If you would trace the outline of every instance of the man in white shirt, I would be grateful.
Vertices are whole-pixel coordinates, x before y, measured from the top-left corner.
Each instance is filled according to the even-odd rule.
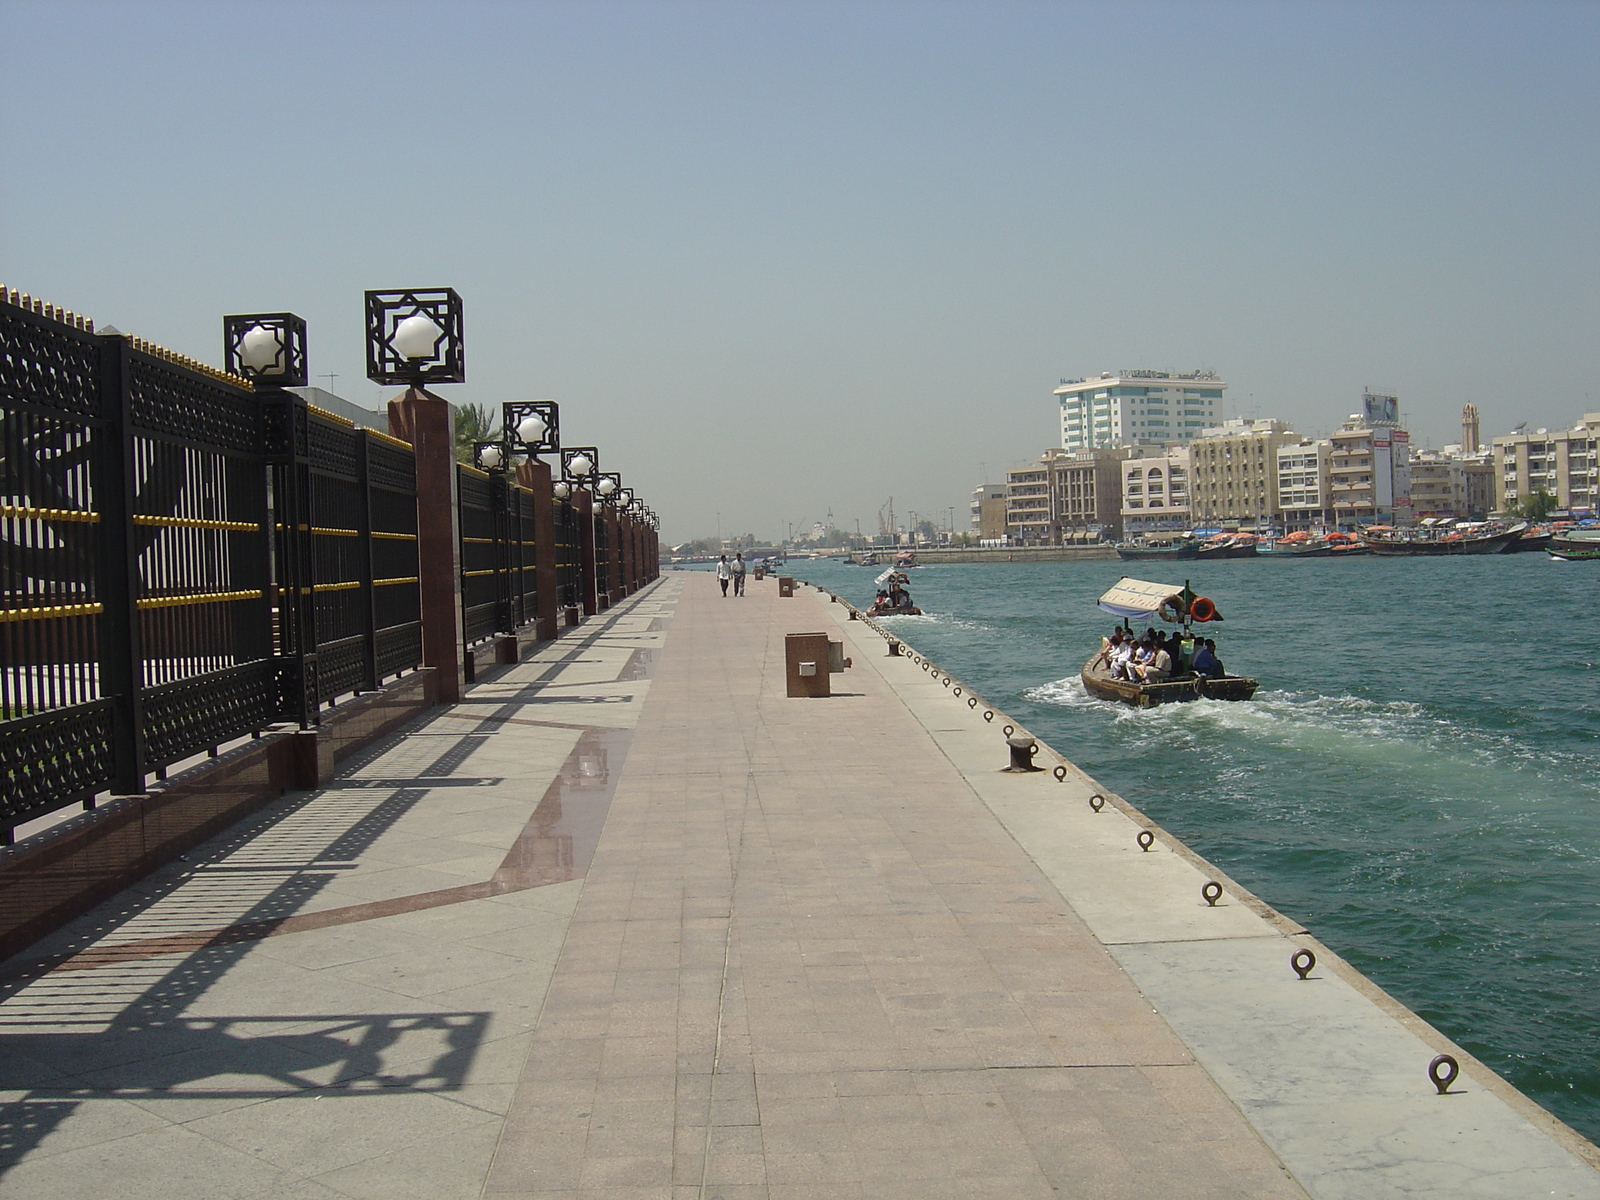
[[[727,597],[731,573],[731,569],[725,554],[720,557],[716,570],[716,576],[719,582],[723,597]]]

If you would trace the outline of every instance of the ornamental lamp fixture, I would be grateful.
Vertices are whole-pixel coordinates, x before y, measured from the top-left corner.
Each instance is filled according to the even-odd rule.
[[[572,494],[572,485],[565,480],[559,480],[553,486],[553,492],[555,499],[562,501],[566,501],[570,499]]]
[[[561,449],[562,477],[573,485],[592,489],[598,469],[599,461],[598,449],[592,447],[569,447]]]
[[[609,500],[619,489],[620,481],[616,473],[607,473],[600,476],[596,489],[599,495],[604,499]]]
[[[368,378],[382,385],[407,385],[420,388],[429,384],[465,382],[461,298],[452,288],[395,291],[366,291],[367,369]]]
[[[224,316],[224,353],[226,370],[259,384],[285,388],[307,386],[306,321],[292,313],[266,313]]]
[[[560,450],[559,427],[559,405],[552,401],[503,402],[501,426],[512,449],[517,452],[535,456],[542,453],[554,453]]]
[[[508,458],[500,442],[477,442],[474,446],[474,457],[477,466],[486,471],[495,471],[504,467]]]

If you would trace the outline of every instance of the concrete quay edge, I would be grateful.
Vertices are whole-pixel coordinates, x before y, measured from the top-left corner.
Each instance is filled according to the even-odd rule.
[[[1030,732],[975,693],[914,650],[900,635],[819,586],[815,598],[853,646],[856,669],[873,669],[908,708],[980,798],[1132,979],[1301,1185],[1315,1197],[1600,1196],[1600,1149],[1359,972],[1305,928],[1241,885],[1039,738],[1039,760],[1064,769],[1059,783],[1053,769],[1025,775],[1005,774],[1004,725]],[[1461,1074],[1444,1097],[1437,1095],[1425,1072],[1431,1056],[1444,1053],[1456,1058]],[[1287,959],[1301,947],[1316,954],[1316,965],[1305,982],[1294,977]],[[1212,879],[1225,889],[1215,909],[1204,904],[1199,888]],[[1157,835],[1149,854],[1133,844],[1139,828]],[[899,658],[880,652],[890,638],[904,647]],[[1097,814],[1086,803],[1097,792],[1108,802]]]

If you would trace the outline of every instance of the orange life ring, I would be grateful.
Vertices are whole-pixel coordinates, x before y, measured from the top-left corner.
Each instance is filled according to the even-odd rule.
[[[1208,622],[1214,619],[1216,615],[1216,609],[1214,603],[1205,597],[1198,597],[1190,604],[1190,616],[1197,622]]]

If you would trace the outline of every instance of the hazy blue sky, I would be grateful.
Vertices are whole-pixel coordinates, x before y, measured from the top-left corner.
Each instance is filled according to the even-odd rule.
[[[454,285],[466,300],[468,384],[447,390],[460,401],[557,398],[569,442],[591,441],[660,514],[669,540],[734,529],[769,536],[826,514],[870,530],[882,503],[962,522],[971,487],[1053,444],[1057,379],[1132,367],[1215,369],[1230,382],[1229,411],[1289,418],[1306,432],[1325,432],[1352,410],[1363,385],[1397,391],[1418,445],[1455,441],[1461,404],[1478,404],[1487,435],[1524,421],[1556,427],[1600,406],[1600,4],[1532,3],[516,3],[0,3],[0,281],[214,363],[222,313],[290,309],[309,319],[312,368],[355,402],[378,408],[384,393],[364,379],[360,293],[370,287]]]

